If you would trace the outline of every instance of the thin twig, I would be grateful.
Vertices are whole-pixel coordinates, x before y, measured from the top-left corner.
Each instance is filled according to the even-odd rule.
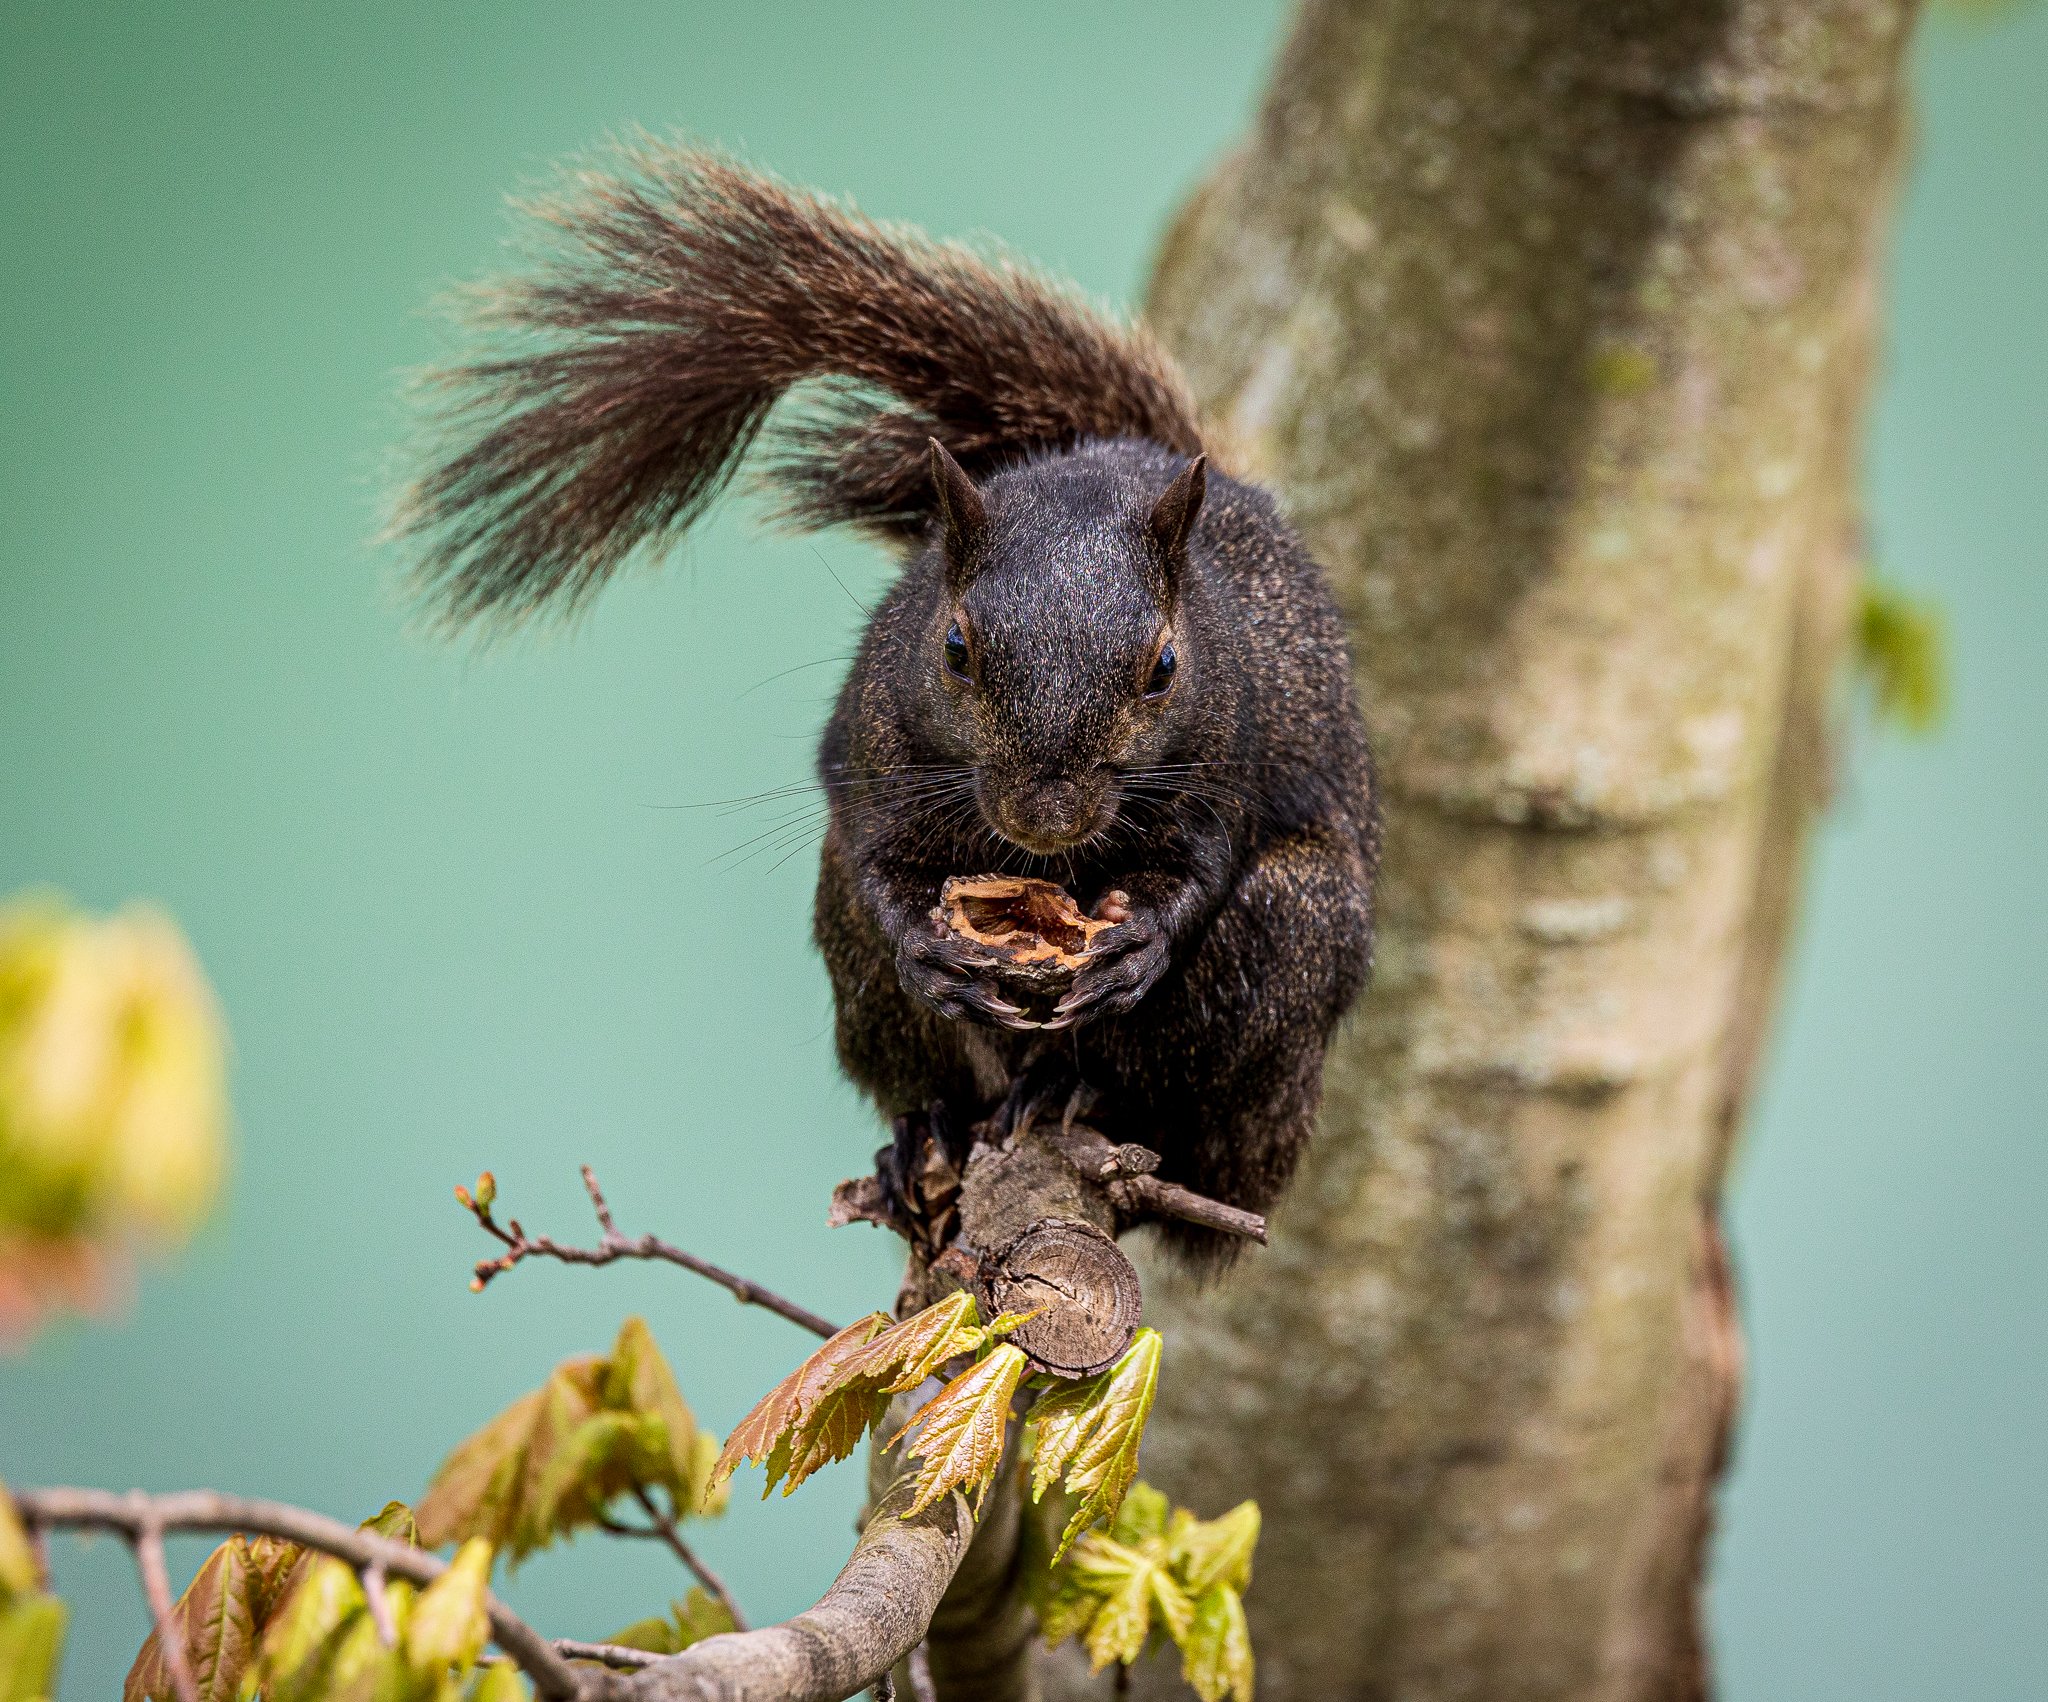
[[[651,1234],[628,1239],[618,1231],[590,1165],[580,1168],[603,1234],[596,1248],[581,1248],[563,1245],[546,1236],[528,1236],[516,1218],[500,1226],[488,1205],[471,1197],[465,1188],[457,1195],[484,1229],[509,1250],[498,1258],[478,1261],[471,1287],[480,1292],[491,1280],[530,1257],[546,1257],[570,1264],[601,1267],[622,1259],[667,1261],[722,1285],[743,1303],[760,1306],[822,1337],[831,1337],[837,1326],[752,1280],[737,1275]]]
[[[158,1533],[157,1554],[161,1562],[161,1532],[180,1530],[253,1533],[278,1537],[343,1560],[360,1571],[374,1565],[416,1584],[428,1584],[445,1572],[448,1563],[431,1554],[297,1507],[205,1490],[150,1495],[71,1487],[16,1490],[11,1495],[25,1525],[34,1531],[61,1528],[101,1529],[117,1533],[134,1543],[141,1559],[148,1531]],[[494,1641],[532,1678],[543,1697],[573,1702],[586,1686],[546,1640],[491,1595],[485,1603]]]
[[[667,1657],[655,1653],[612,1644],[589,1642],[573,1639],[554,1639],[552,1645],[553,1649],[567,1660],[595,1661],[622,1670],[636,1670],[654,1666]]]
[[[1152,1174],[1161,1162],[1158,1154],[1137,1144],[1114,1144],[1097,1130],[1076,1121],[1072,1103],[1056,1134],[1048,1131],[1046,1136],[1088,1180],[1101,1184],[1119,1210],[1131,1218],[1173,1217],[1266,1245],[1269,1229],[1264,1216],[1205,1196]]]
[[[910,1652],[906,1663],[914,1702],[937,1702],[937,1692],[931,1675],[928,1643],[921,1642]]]
[[[163,1542],[163,1526],[145,1504],[137,1509],[133,1527],[127,1531],[161,1652],[179,1702],[198,1702],[197,1686],[188,1659],[181,1630],[175,1620]]]
[[[1262,1244],[1268,1243],[1267,1222],[1261,1214],[1229,1205],[1149,1174],[1111,1182],[1106,1186],[1114,1202],[1135,1216],[1169,1216]]]
[[[720,1576],[704,1563],[680,1534],[679,1523],[672,1511],[665,1511],[659,1507],[643,1486],[635,1485],[633,1493],[654,1524],[653,1534],[662,1539],[683,1565],[695,1576],[699,1583],[725,1610],[736,1630],[746,1631],[749,1627],[735,1600]]]
[[[396,1647],[398,1639],[396,1625],[386,1590],[386,1572],[381,1564],[373,1562],[362,1570],[360,1577],[368,1609],[380,1642],[386,1648]]]

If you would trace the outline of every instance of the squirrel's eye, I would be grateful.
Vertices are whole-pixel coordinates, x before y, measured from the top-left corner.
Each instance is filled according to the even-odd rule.
[[[1152,669],[1144,694],[1149,699],[1161,698],[1170,687],[1178,665],[1177,651],[1170,640],[1161,649]]]
[[[957,622],[949,627],[944,646],[945,663],[948,671],[961,680],[971,680],[970,666],[971,660],[966,640],[960,626]]]

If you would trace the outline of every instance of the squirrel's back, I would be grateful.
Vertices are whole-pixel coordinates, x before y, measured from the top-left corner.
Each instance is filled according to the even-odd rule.
[[[580,173],[532,211],[558,238],[529,274],[474,294],[471,317],[489,340],[483,353],[431,376],[437,439],[426,470],[402,497],[395,527],[416,543],[423,589],[448,621],[515,619],[545,607],[574,608],[638,546],[677,535],[717,496],[787,390],[810,379],[826,383],[810,408],[772,430],[762,471],[784,518],[804,526],[849,524],[900,542],[923,536],[934,509],[927,445],[937,437],[976,480],[1025,455],[1091,440],[1134,436],[1187,456],[1201,451],[1196,412],[1171,362],[1142,330],[1120,325],[1025,265],[874,221],[710,152],[648,143],[624,150],[610,169]]]

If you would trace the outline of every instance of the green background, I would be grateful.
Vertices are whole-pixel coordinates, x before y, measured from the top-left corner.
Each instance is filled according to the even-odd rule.
[[[843,1317],[890,1296],[895,1260],[876,1232],[822,1229],[830,1183],[863,1166],[877,1133],[830,1063],[826,984],[806,945],[809,847],[785,858],[776,811],[678,809],[795,780],[881,563],[853,547],[766,540],[728,514],[666,570],[623,582],[572,637],[462,654],[409,633],[373,528],[402,370],[439,347],[431,297],[498,261],[504,191],[624,126],[681,127],[940,232],[993,231],[1109,296],[1130,295],[1166,211],[1245,118],[1280,25],[1277,5],[348,5],[41,6],[12,0],[0,34],[0,890],[53,880],[97,907],[149,894],[183,919],[223,995],[236,1038],[240,1160],[230,1204],[183,1262],[148,1279],[123,1323],[61,1329],[0,1373],[0,1472],[13,1480],[225,1485],[356,1515],[417,1490],[444,1448],[569,1352],[601,1348],[625,1310],[647,1313],[706,1420],[722,1429],[805,1347],[798,1332],[672,1273],[529,1269],[478,1299],[463,1284],[481,1245],[448,1190],[487,1164],[529,1224],[584,1234],[576,1161],[594,1161],[622,1213]],[[2043,808],[2048,499],[2048,9],[1985,30],[1936,19],[1918,56],[1924,137],[1893,264],[1888,364],[1872,455],[1874,547],[1893,575],[1948,602],[1960,665],[1955,713],[1935,744],[1858,737],[1825,846],[1775,1069],[1737,1191],[1755,1377],[1717,1565],[1715,1612],[1731,1698],[2039,1698],[2048,1682],[2048,1155],[2043,1146]],[[849,1466],[787,1504],[742,1504],[704,1543],[759,1618],[797,1609],[843,1555],[858,1488]],[[589,1541],[531,1563],[508,1593],[552,1629],[595,1635],[658,1604],[677,1582],[662,1556]],[[66,1693],[110,1696],[144,1626],[125,1555],[107,1542],[57,1553],[77,1615]]]

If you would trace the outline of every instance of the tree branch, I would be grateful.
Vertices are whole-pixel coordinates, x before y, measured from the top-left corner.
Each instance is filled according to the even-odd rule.
[[[59,1528],[107,1530],[121,1535],[135,1546],[149,1587],[147,1552],[153,1543],[159,1574],[162,1566],[161,1534],[173,1530],[271,1535],[340,1559],[362,1572],[373,1567],[425,1586],[446,1571],[447,1563],[432,1554],[297,1507],[202,1489],[153,1495],[135,1491],[125,1494],[88,1488],[54,1487],[10,1492],[23,1521],[32,1531]],[[573,1702],[591,1689],[545,1639],[491,1595],[485,1603],[494,1641],[534,1681],[542,1697],[554,1702]],[[164,1634],[168,1621],[168,1580],[163,1581],[166,1605],[160,1612],[152,1599],[166,1656],[178,1660],[183,1651],[174,1634]]]
[[[613,1667],[628,1670],[640,1670],[657,1664],[666,1657],[651,1652],[617,1645],[563,1638],[553,1640],[552,1647],[566,1659],[598,1662]]]
[[[643,1702],[839,1702],[873,1685],[920,1644],[973,1535],[974,1518],[958,1492],[911,1517],[902,1517],[914,1498],[914,1471],[905,1471],[872,1509],[854,1550],[832,1586],[814,1607],[783,1624],[755,1631],[714,1636],[633,1675],[618,1694]]]
[[[695,1552],[681,1535],[674,1514],[659,1507],[643,1487],[635,1486],[635,1497],[653,1522],[652,1527],[644,1530],[622,1526],[607,1526],[624,1534],[646,1536],[662,1541],[708,1593],[725,1609],[737,1631],[746,1631],[749,1625],[723,1580]]]
[[[568,1247],[545,1236],[528,1236],[516,1218],[502,1227],[494,1218],[489,1200],[472,1196],[468,1189],[457,1189],[457,1196],[485,1230],[509,1250],[502,1257],[477,1262],[471,1287],[479,1293],[493,1279],[531,1257],[548,1257],[571,1265],[604,1266],[622,1259],[665,1261],[679,1266],[723,1286],[743,1303],[760,1306],[824,1338],[836,1333],[837,1326],[758,1283],[735,1274],[650,1234],[631,1239],[619,1233],[590,1165],[582,1165],[581,1173],[603,1233],[597,1248]]]
[[[145,1515],[128,1535],[146,1599],[178,1702],[198,1702],[197,1690],[181,1630],[175,1620],[162,1537],[164,1528],[155,1518]]]
[[[650,1656],[609,1644],[547,1640],[493,1597],[486,1598],[492,1638],[534,1682],[546,1702],[840,1702],[880,1682],[907,1659],[912,1693],[922,1696],[929,1684],[920,1655],[929,1640],[949,1671],[980,1626],[933,1624],[976,1534],[976,1517],[958,1492],[913,1515],[917,1470],[900,1455],[876,1489],[864,1529],[835,1581],[813,1608],[780,1625],[712,1636],[673,1656]],[[960,1235],[948,1252],[987,1283],[1016,1279],[1040,1240],[1059,1236],[1100,1245],[1128,1273],[1109,1236],[1117,1215],[1106,1183],[1025,1130],[1002,1149],[979,1147],[960,1186]],[[74,1487],[22,1491],[13,1498],[31,1535],[59,1527],[118,1530],[134,1542],[166,1530],[235,1531],[276,1536],[345,1561],[366,1577],[378,1571],[424,1585],[445,1572],[447,1563],[428,1553],[295,1507],[200,1489],[150,1497]],[[596,1266],[626,1257],[663,1259],[711,1276],[746,1302],[764,1305],[822,1335],[833,1327],[777,1295],[648,1236],[632,1242],[620,1235],[588,1167],[583,1174],[604,1236],[596,1249],[568,1248],[493,1219],[491,1183],[462,1201],[508,1253],[478,1266],[478,1286],[530,1256]],[[1086,1282],[1043,1314],[1070,1314],[1069,1331],[1107,1336],[1092,1349],[1128,1342],[1137,1314],[1090,1306],[1101,1299]],[[654,1527],[614,1526],[625,1534],[660,1537],[741,1623],[723,1582],[690,1551],[656,1501],[639,1496]],[[1023,1695],[1028,1688],[1028,1634],[1006,1639],[979,1695]],[[915,1260],[905,1294],[926,1283],[953,1282]],[[1010,1613],[1013,1567],[988,1609]],[[1010,1505],[1014,1525],[1014,1497],[995,1494],[988,1507]],[[1128,1180],[1141,1166],[1120,1162],[1117,1178]],[[160,1641],[175,1652],[174,1627]],[[1014,1552],[1014,1531],[1000,1547]]]
[[[1046,1138],[1089,1179],[1100,1183],[1123,1216],[1135,1222],[1170,1216],[1266,1245],[1269,1236],[1264,1215],[1227,1204],[1156,1176],[1161,1156],[1140,1144],[1115,1144],[1094,1128],[1076,1121],[1071,1114],[1064,1118],[1057,1132],[1046,1131]]]

